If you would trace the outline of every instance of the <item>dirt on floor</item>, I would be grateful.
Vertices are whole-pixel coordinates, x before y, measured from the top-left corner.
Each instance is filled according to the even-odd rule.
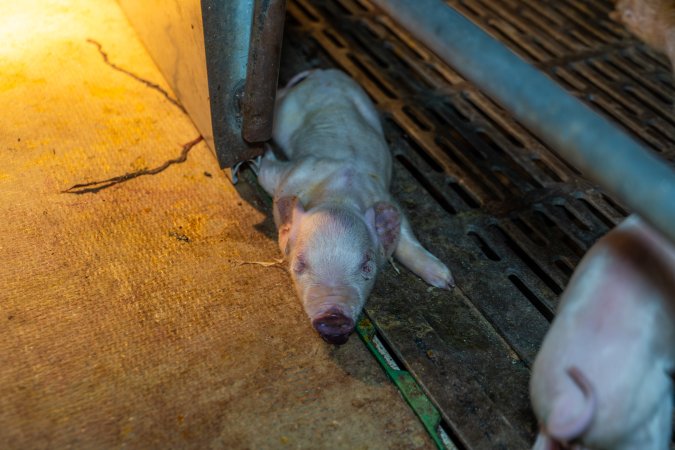
[[[257,199],[252,185],[235,188],[199,135],[189,118],[161,93],[105,63],[101,50],[118,66],[169,89],[113,0],[32,1],[0,4],[0,153],[0,275],[3,281],[0,293],[0,442],[7,448],[428,448],[432,445],[422,427],[356,336],[340,349],[326,344],[312,330],[283,267],[254,264],[280,257],[267,204]],[[144,174],[131,179],[115,177],[139,172]],[[112,179],[70,189],[74,185]]]

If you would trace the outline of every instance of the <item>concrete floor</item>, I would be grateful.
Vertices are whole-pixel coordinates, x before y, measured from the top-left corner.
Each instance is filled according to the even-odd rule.
[[[201,142],[190,150],[186,160],[157,174],[138,177],[92,193],[63,193],[74,184],[105,179],[160,165],[180,155],[183,145],[199,136],[191,121],[161,94],[105,64],[96,47],[86,39],[96,39],[116,64],[169,89],[113,0],[32,1],[0,3],[0,152],[0,277],[0,441],[5,448],[431,448],[431,443],[420,424],[356,336],[340,349],[324,344],[311,329],[284,270],[245,262],[273,260],[279,256],[269,212],[246,185],[238,192],[219,168],[211,151]]]

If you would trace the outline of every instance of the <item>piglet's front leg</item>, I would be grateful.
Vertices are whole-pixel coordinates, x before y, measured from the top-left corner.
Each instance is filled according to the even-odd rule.
[[[394,255],[398,261],[429,284],[438,288],[447,289],[452,289],[455,285],[454,279],[449,269],[437,258],[422,246],[416,238],[406,217],[401,213],[401,226],[399,242],[395,250]]]

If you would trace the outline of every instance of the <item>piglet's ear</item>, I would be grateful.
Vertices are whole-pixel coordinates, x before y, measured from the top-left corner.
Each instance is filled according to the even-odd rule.
[[[386,258],[389,258],[393,253],[398,243],[400,234],[401,218],[399,210],[394,204],[387,202],[377,202],[366,211],[366,221],[373,235],[376,236],[378,241],[382,247]]]
[[[300,221],[305,213],[303,206],[296,196],[286,196],[275,199],[274,204],[274,213],[275,223],[277,224],[279,245],[282,252],[286,255],[288,255],[295,239]]]

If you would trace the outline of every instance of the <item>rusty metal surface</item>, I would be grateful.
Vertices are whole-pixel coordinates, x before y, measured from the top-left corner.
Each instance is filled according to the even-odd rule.
[[[285,17],[285,0],[256,0],[253,13],[253,22],[251,30],[250,50],[248,59],[246,83],[242,105],[242,134],[244,139],[249,142],[263,142],[271,139],[276,91]]]
[[[355,78],[371,96],[382,113],[385,128],[396,162],[392,191],[407,212],[422,243],[448,263],[459,284],[452,293],[433,290],[402,269],[400,276],[388,268],[377,283],[366,310],[394,353],[417,378],[444,415],[444,425],[461,448],[526,448],[533,442],[536,425],[528,400],[529,368],[553,316],[559,296],[584,252],[601,236],[628,214],[626,210],[564,161],[471,84],[467,82],[366,0],[296,0],[289,2],[281,74],[282,83],[297,71],[313,67],[338,66]],[[574,94],[622,126],[653,150],[672,162],[675,154],[675,124],[671,112],[675,94],[667,61],[634,40],[621,27],[607,19],[611,1],[458,0],[448,2],[560,82]]]

